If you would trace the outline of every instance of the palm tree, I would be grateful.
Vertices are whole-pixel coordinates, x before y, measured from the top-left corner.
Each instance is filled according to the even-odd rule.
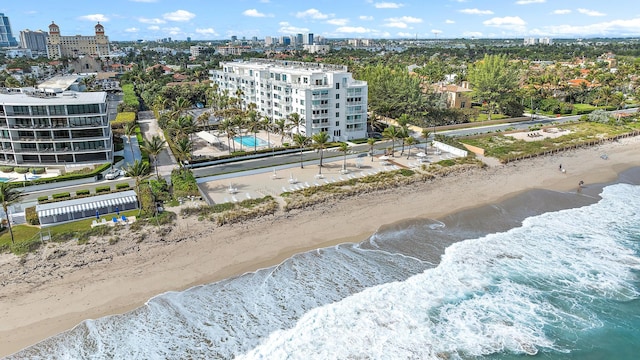
[[[254,152],[258,151],[257,150],[257,134],[261,129],[261,124],[259,118],[259,116],[256,110],[250,110],[247,115],[247,120],[246,124],[248,132],[253,133],[254,137]]]
[[[149,166],[148,162],[146,162],[136,159],[133,164],[127,165],[124,170],[127,176],[135,178],[135,183],[136,191],[138,199],[139,213],[140,214],[142,210],[141,194],[140,189],[140,185],[142,181],[143,177],[147,175],[149,171]]]
[[[14,235],[12,229],[11,221],[8,216],[8,206],[12,203],[19,199],[23,195],[13,187],[9,186],[9,183],[5,182],[0,182],[0,199],[2,202],[2,207],[4,211],[6,218],[11,239],[12,244],[15,244]]]
[[[347,153],[350,149],[350,146],[345,142],[341,142],[338,147],[339,151],[343,152],[344,157],[343,160],[343,164],[342,171],[346,172],[346,161]]]
[[[218,126],[218,130],[221,130],[225,132],[228,142],[228,146],[229,152],[231,155],[231,139],[236,135],[234,130],[233,127],[233,123],[227,117],[220,122]],[[234,152],[235,150],[235,142],[234,144]]]
[[[187,160],[187,162],[191,160],[191,153],[193,144],[187,137],[183,137],[178,140],[175,144],[175,148],[176,154],[180,163],[181,168]]]
[[[197,119],[196,118],[198,124],[203,127],[206,132],[208,129],[210,114],[209,112],[204,112],[198,116]]]
[[[243,135],[242,131],[245,124],[245,120],[244,113],[240,112],[238,113],[232,117],[232,121],[233,125],[237,126],[238,131],[237,132],[238,135],[242,138]],[[240,151],[242,151],[243,142],[241,140],[240,143]]]
[[[416,145],[417,141],[414,137],[410,136],[409,136],[404,139],[405,146],[406,144],[408,147],[408,154],[407,159],[409,159],[410,155],[411,148],[415,143]]]
[[[284,136],[286,131],[287,126],[286,125],[286,120],[284,119],[279,119],[275,120],[274,124],[276,128],[278,133],[281,134],[281,144],[284,140]]]
[[[400,155],[402,156],[404,152],[405,146],[405,140],[409,135],[409,130],[407,126],[405,125],[404,125],[399,128],[399,134],[398,134],[402,144],[401,153]]]
[[[300,126],[307,123],[305,123],[305,119],[301,117],[298,113],[294,112],[287,116],[288,119],[295,128],[297,129],[297,133],[300,133]]]
[[[268,116],[264,116],[262,120],[261,121],[261,128],[265,130],[267,133],[268,141],[268,145],[270,149],[271,146],[270,139],[270,135],[272,128],[272,124]]]
[[[326,147],[326,146],[329,141],[329,136],[327,132],[322,131],[322,132],[317,133],[312,136],[313,144],[314,148],[318,149],[320,152],[320,154],[319,175],[321,175],[322,166],[323,160],[323,152]]]
[[[124,128],[124,133],[127,138],[129,143],[132,156],[133,158],[134,154],[133,147],[132,143],[131,138],[136,135],[136,124],[133,122],[129,123],[127,123]]]
[[[394,156],[395,148],[395,141],[400,137],[400,133],[399,132],[398,127],[391,125],[384,130],[382,134],[385,139],[393,140],[392,141],[391,156],[393,157]]]
[[[369,146],[369,150],[371,158],[371,160],[373,163],[374,147],[376,140],[375,138],[369,138],[367,139],[367,143]]]
[[[158,135],[154,135],[151,140],[144,145],[142,149],[150,155],[153,159],[156,174],[157,178],[159,178],[157,162],[157,157],[163,150],[166,144],[166,141]]]
[[[298,133],[293,135],[293,139],[296,145],[299,146],[300,150],[300,164],[301,168],[304,168],[303,163],[303,151],[304,147],[308,145],[310,138],[302,134]]]
[[[424,128],[423,127],[421,134],[422,136],[425,140],[425,153],[427,153],[428,149],[427,145],[429,137],[430,137],[431,133],[428,129]]]

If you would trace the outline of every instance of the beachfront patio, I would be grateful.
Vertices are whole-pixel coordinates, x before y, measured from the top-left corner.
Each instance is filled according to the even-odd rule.
[[[400,151],[396,151],[396,156],[384,158],[382,154],[373,157],[352,155],[346,160],[346,169],[343,169],[344,156],[330,157],[336,154],[336,149],[326,150],[321,175],[319,171],[318,161],[308,162],[301,169],[299,163],[278,166],[250,172],[245,175],[239,172],[236,176],[217,179],[199,183],[200,188],[210,204],[232,202],[240,202],[247,199],[260,198],[269,195],[278,198],[282,193],[295,191],[310,187],[324,185],[375,174],[381,171],[391,171],[401,169],[418,168],[426,164],[452,158],[456,155],[431,148],[430,147],[426,153],[424,149],[412,149],[411,154],[407,160],[407,151],[400,157]],[[422,156],[416,156],[422,151]]]

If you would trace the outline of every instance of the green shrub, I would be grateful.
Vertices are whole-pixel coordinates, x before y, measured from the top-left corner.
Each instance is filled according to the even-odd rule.
[[[28,171],[33,174],[44,174],[46,171],[47,170],[43,167],[31,167],[33,168],[29,168]]]
[[[90,190],[88,189],[83,189],[81,190],[77,190],[76,192],[76,196],[83,196],[88,195],[90,194]]]
[[[116,189],[118,190],[128,188],[130,188],[130,185],[127,183],[120,183],[116,184]]]
[[[40,202],[48,201],[49,200],[49,196],[47,195],[45,196],[41,196],[37,198],[37,201]]]
[[[25,209],[25,218],[27,223],[31,225],[40,225],[36,210],[35,211],[35,206],[33,206]]]
[[[29,169],[24,167],[15,167],[14,170],[16,173],[21,174],[25,174],[29,172]]]
[[[32,240],[19,242],[14,244],[10,246],[11,252],[15,254],[16,255],[21,255],[29,253],[34,251],[40,247],[42,243],[39,239],[34,239]]]
[[[213,213],[220,213],[233,209],[235,205],[232,203],[218,203],[220,204],[215,204],[211,206],[211,209]]]
[[[127,124],[134,123],[135,123],[136,119],[136,113],[131,111],[126,111],[128,112],[121,112],[117,114],[116,118],[112,121],[111,122],[111,127],[115,129],[120,129],[124,128]]]
[[[12,166],[1,166],[0,169],[1,172],[5,173],[9,173],[14,171],[14,167]]]
[[[414,171],[407,169],[400,169],[400,173],[401,175],[409,177],[414,175],[415,173]]]
[[[55,199],[70,198],[70,194],[69,192],[66,192],[62,193],[52,194],[52,198]]]
[[[97,186],[95,190],[96,194],[100,193],[109,192],[111,191],[111,189],[110,185],[105,185],[103,186]]]

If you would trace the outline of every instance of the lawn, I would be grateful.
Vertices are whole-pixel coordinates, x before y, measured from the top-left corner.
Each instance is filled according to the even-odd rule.
[[[15,245],[11,246],[11,238],[8,229],[3,232],[0,236],[0,252],[10,250],[17,255],[19,255],[33,250],[39,246],[40,238],[35,236],[40,232],[40,227],[21,224],[12,227],[14,235]],[[74,238],[80,238],[95,234],[96,235],[105,231],[102,227],[91,228],[91,223],[96,219],[92,217],[76,221],[53,226],[45,228],[45,232],[50,231],[52,241],[65,241]],[[128,217],[138,215],[138,209],[123,212],[119,213]],[[99,222],[103,218],[110,222],[117,215],[113,213],[101,216]],[[111,229],[111,227],[106,226],[105,228]]]
[[[571,130],[569,134],[555,138],[548,138],[538,141],[534,141],[530,142],[522,140],[518,140],[506,135],[498,134],[483,136],[475,138],[465,139],[461,142],[485,149],[485,155],[497,158],[502,161],[518,156],[524,156],[541,154],[550,151],[584,143],[595,141],[604,138],[608,138],[627,133],[640,129],[640,123],[636,122],[623,125],[613,125],[597,123],[590,123],[585,122],[581,123],[558,126],[560,128]]]

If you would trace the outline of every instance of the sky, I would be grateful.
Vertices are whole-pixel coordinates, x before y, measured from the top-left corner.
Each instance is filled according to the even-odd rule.
[[[611,37],[640,37],[640,9],[637,0],[615,0],[615,7],[609,1],[595,0],[404,0],[397,1],[377,0],[112,0],[105,1],[81,0],[51,1],[47,0],[3,0],[0,4],[0,12],[9,17],[14,36],[19,40],[19,32],[25,29],[46,31],[53,20],[60,28],[61,36],[94,35],[93,26],[98,22],[104,25],[106,34],[111,41],[154,40],[170,37],[174,40],[215,40],[228,39],[233,35],[247,39],[311,33],[329,38],[365,38],[375,39],[418,38],[423,39],[446,38],[511,38],[534,37],[570,38]]]

